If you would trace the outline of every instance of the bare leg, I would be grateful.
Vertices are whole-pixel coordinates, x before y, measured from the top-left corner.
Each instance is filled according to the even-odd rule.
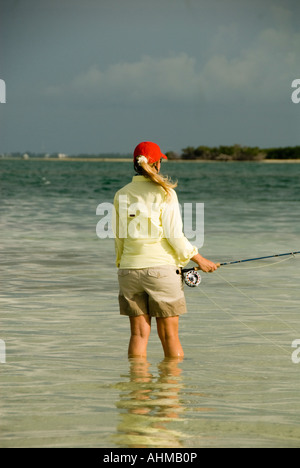
[[[165,355],[165,357],[172,358],[184,357],[184,353],[179,339],[178,333],[179,317],[177,316],[175,317],[161,318],[157,318],[157,331],[163,347]]]
[[[147,357],[147,347],[151,329],[151,318],[148,314],[136,317],[130,317],[131,332],[131,336],[129,345],[128,354],[129,357]]]

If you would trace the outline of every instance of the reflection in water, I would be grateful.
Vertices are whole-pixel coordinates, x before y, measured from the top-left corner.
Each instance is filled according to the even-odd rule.
[[[113,437],[114,442],[118,447],[151,448],[159,447],[164,448],[182,448],[181,440],[187,436],[171,428],[171,422],[182,420],[181,415],[185,410],[179,398],[180,391],[184,388],[181,375],[182,371],[178,365],[178,360],[170,359],[164,359],[158,366],[158,376],[154,376],[150,369],[150,364],[146,358],[130,358],[129,381],[118,384],[120,391],[120,400],[116,404],[120,414],[120,422],[117,428],[117,433]]]

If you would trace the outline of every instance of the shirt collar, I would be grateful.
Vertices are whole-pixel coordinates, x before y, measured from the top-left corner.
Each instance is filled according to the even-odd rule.
[[[138,176],[134,176],[132,181],[135,182],[151,182],[151,180],[150,179],[145,177],[141,175],[136,175]]]

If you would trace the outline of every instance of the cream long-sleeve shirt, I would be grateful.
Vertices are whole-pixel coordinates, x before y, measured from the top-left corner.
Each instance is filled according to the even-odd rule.
[[[143,176],[134,176],[132,182],[116,193],[114,203],[116,218],[114,228],[115,233],[116,261],[117,267],[121,269],[140,269],[166,265],[172,265],[180,267],[186,266],[192,257],[198,253],[197,247],[193,246],[184,235],[181,215],[177,195],[173,189],[170,199],[167,198],[166,193],[162,188]]]

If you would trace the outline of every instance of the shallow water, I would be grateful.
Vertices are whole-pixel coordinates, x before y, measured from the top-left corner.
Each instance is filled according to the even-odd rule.
[[[97,221],[96,208],[99,203],[112,200],[115,191],[131,179],[130,164],[121,164],[68,162],[0,161],[0,246],[1,262],[0,293],[1,321],[0,338],[6,343],[6,364],[0,364],[1,388],[0,417],[0,447],[9,447],[300,447],[299,365],[292,363],[292,342],[300,337],[299,304],[300,258],[252,263],[223,268],[213,275],[203,275],[201,288],[186,291],[189,314],[181,319],[181,338],[186,357],[182,363],[164,360],[154,325],[149,345],[148,360],[128,360],[126,356],[128,337],[128,319],[119,316],[113,240],[99,240],[95,232]],[[299,250],[300,166],[291,164],[199,164],[168,163],[163,170],[179,180],[179,201],[205,202],[205,243],[201,253],[215,262]]]

